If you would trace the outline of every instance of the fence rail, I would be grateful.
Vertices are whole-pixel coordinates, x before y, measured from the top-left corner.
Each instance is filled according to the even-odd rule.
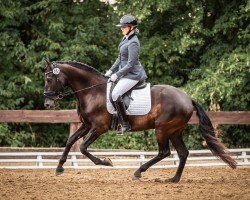
[[[75,108],[71,110],[0,110],[0,122],[9,123],[70,123],[69,132],[69,136],[73,134],[80,126],[80,121]],[[250,124],[250,111],[227,111],[215,112],[209,111],[207,113],[211,120],[213,124]],[[198,124],[198,119],[195,111],[188,123],[191,124]],[[77,141],[72,147],[72,151],[77,151],[79,148],[80,141]]]
[[[13,123],[18,123],[22,122],[27,123],[80,123],[79,118],[75,109],[70,110],[0,110],[0,122]],[[209,111],[207,113],[213,122],[219,124],[250,124],[250,111],[225,111],[217,112]],[[198,124],[198,119],[194,111],[194,113],[189,122],[189,124]]]
[[[137,168],[149,160],[158,153],[155,151],[148,152],[140,151],[111,151],[113,152],[105,151],[98,152],[92,152],[92,154],[101,158],[108,156],[110,157],[115,167],[109,167],[97,165],[94,165],[88,158],[84,158],[80,152],[70,152],[67,162],[65,164],[65,168],[86,169],[108,169],[131,168]],[[56,168],[57,163],[60,156],[63,152],[0,152],[0,168],[21,169],[35,169],[52,168]],[[224,166],[226,164],[217,158],[213,156],[209,150],[191,150],[188,158],[186,166],[198,167]],[[238,162],[238,166],[250,166],[250,148],[248,149],[228,149],[231,153],[233,158]],[[170,157],[164,159],[160,162],[151,168],[177,168],[179,161],[176,151],[172,151],[172,153]]]
[[[71,135],[78,129],[80,125],[80,121],[76,109],[70,110],[0,110],[0,122],[9,123],[70,123],[69,131],[69,135]],[[207,113],[211,120],[215,124],[250,124],[250,111],[227,111],[215,112],[209,111]],[[188,123],[191,124],[198,124],[198,119],[195,111]],[[72,149],[76,152],[79,148],[79,141],[73,145]]]

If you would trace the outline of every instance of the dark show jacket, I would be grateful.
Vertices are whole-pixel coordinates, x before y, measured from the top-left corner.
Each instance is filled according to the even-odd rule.
[[[137,36],[134,33],[128,37],[124,37],[120,44],[119,45],[118,50],[119,48],[119,55],[112,67],[109,69],[113,72],[111,73],[116,73],[116,74],[120,79],[122,77],[130,79],[137,80],[141,81],[146,79],[147,77],[146,73],[141,64],[138,57],[140,49],[140,43]]]

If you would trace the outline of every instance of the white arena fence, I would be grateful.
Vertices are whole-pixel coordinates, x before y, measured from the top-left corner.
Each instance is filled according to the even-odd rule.
[[[98,151],[89,151],[94,155],[102,159],[106,157],[111,159],[114,165],[113,167],[98,165],[93,164],[89,159],[85,157],[79,152],[70,152],[67,161],[64,166],[65,168],[82,169],[120,169],[137,168],[148,161],[153,157],[157,155],[158,152],[154,151]],[[0,168],[19,169],[43,169],[56,168],[59,159],[63,152],[22,152],[18,151],[16,152],[0,152]],[[209,150],[191,150],[188,158],[186,166],[195,167],[202,167],[223,166],[227,165],[223,161],[213,156]],[[250,166],[250,148],[244,149],[228,149],[234,159],[236,160],[239,166]],[[164,159],[151,168],[174,168],[178,167],[179,159],[176,151],[172,151],[171,156]]]

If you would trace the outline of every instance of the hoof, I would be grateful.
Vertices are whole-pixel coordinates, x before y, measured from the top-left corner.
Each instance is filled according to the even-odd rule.
[[[132,179],[133,180],[140,180],[140,177],[133,176]]]
[[[57,176],[61,175],[64,171],[64,168],[62,167],[57,167],[56,170],[55,175],[56,173],[56,177]]]
[[[156,181],[154,182],[163,183],[176,183],[180,181],[174,178],[166,179],[162,179],[158,178],[154,180]]]
[[[156,177],[155,182],[160,183],[168,183],[168,179],[165,179],[157,178]]]
[[[112,161],[108,158],[104,158],[104,160],[103,161],[105,166],[112,166],[113,168],[113,164]]]
[[[141,177],[141,172],[136,171],[134,174],[133,179],[133,180],[137,180],[141,178],[142,176]]]
[[[175,177],[168,179],[165,181],[172,183],[178,183],[180,180],[180,178],[176,178]]]

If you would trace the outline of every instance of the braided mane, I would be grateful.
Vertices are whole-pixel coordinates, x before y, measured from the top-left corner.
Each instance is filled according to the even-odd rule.
[[[95,73],[96,75],[103,76],[103,74],[93,67],[87,64],[75,61],[57,61],[57,63],[62,64],[67,64],[71,66],[75,67],[79,69],[86,70],[92,73]]]

